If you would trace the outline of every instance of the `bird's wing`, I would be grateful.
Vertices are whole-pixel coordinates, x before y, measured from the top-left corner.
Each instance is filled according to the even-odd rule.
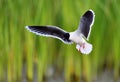
[[[68,32],[67,34],[67,32],[63,30],[58,27],[54,26],[26,26],[27,29],[32,32],[38,35],[49,36],[50,37],[57,38],[61,40],[66,43],[70,43],[72,41],[69,40],[69,36],[70,36]]]
[[[80,24],[77,30],[79,32],[77,33],[82,33],[83,37],[84,36],[88,41],[91,30],[91,28],[94,22],[94,18],[95,16],[93,11],[91,10],[87,10],[89,11],[85,12],[83,16],[81,17]]]

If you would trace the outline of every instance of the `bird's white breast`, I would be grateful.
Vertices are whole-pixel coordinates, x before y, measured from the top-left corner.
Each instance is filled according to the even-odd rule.
[[[85,42],[84,37],[83,39],[82,34],[79,33],[79,35],[76,31],[74,32],[70,32],[70,38],[69,39],[76,43],[80,45]]]

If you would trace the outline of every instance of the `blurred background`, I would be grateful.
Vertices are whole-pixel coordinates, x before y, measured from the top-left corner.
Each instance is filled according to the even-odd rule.
[[[120,9],[119,11],[120,5],[120,0],[0,0],[0,82],[120,82]],[[65,30],[69,32],[77,29],[79,22],[80,18],[88,9],[92,9],[95,13],[95,21],[91,33],[90,37],[89,42],[93,44],[93,50],[91,54],[87,55],[82,54],[76,50],[76,44],[71,45],[67,45],[60,41],[56,39],[43,37],[38,36],[32,33],[25,29],[25,25],[53,25],[58,26]]]

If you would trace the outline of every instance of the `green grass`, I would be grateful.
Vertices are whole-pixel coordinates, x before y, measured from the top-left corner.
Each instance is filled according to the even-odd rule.
[[[5,81],[7,77],[9,82],[12,82],[21,81],[22,77],[22,68],[24,63],[26,63],[27,69],[27,79],[32,82],[33,76],[33,64],[36,63],[38,68],[38,82],[42,82],[44,76],[47,68],[50,66],[56,66],[59,70],[64,71],[65,79],[66,82],[71,81],[71,76],[74,75],[77,77],[77,81],[81,79],[80,76],[83,76],[87,82],[92,82],[92,77],[97,76],[100,72],[104,70],[104,66],[107,69],[112,69],[114,72],[114,79],[117,80],[120,76],[120,66],[119,62],[120,56],[120,31],[119,33],[120,27],[120,12],[119,10],[120,6],[120,2],[117,0],[61,0],[35,0],[37,1],[31,0],[15,0],[17,1],[9,0],[0,0],[0,56],[0,81]],[[92,30],[89,42],[93,44],[93,50],[91,54],[86,56],[78,52],[75,48],[76,44],[70,45],[66,45],[60,41],[55,39],[43,37],[40,37],[31,33],[25,29],[26,24],[27,25],[54,25],[59,26],[64,29],[68,31],[72,31],[76,29],[77,28],[79,23],[80,17],[84,12],[88,10],[89,9],[93,9],[95,13],[95,21]]]

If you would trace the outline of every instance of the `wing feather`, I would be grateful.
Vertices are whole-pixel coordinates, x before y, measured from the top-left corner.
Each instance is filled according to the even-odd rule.
[[[89,11],[85,12],[85,14],[81,17],[80,24],[77,31],[80,33],[82,33],[84,37],[88,40],[89,39],[90,31],[91,33],[91,28],[94,22],[94,18],[95,16],[93,11],[91,10],[87,10]]]
[[[72,42],[69,40],[69,33],[67,33],[67,32],[63,30],[58,27],[54,26],[26,26],[27,29],[32,32],[38,35],[41,35],[50,37],[57,38],[61,40],[66,43]]]

